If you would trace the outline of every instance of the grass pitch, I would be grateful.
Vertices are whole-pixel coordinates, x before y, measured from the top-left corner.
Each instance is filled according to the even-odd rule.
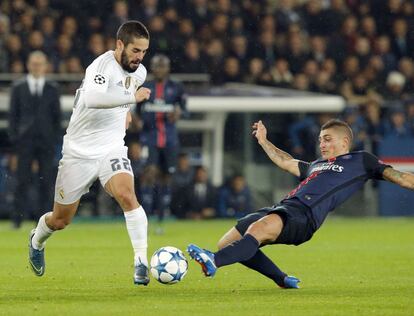
[[[191,260],[187,276],[181,283],[169,286],[160,284],[153,279],[148,287],[135,287],[132,282],[132,251],[123,222],[99,223],[74,223],[66,230],[55,234],[48,242],[46,253],[46,274],[40,278],[33,275],[27,261],[27,238],[31,225],[27,224],[19,231],[11,231],[7,222],[0,223],[0,315],[210,315],[414,315],[414,219],[344,219],[330,218],[311,241],[298,247],[290,246],[267,246],[263,249],[285,271],[302,279],[301,290],[282,290],[266,278],[238,264],[220,269],[214,279],[207,279],[201,275],[199,266]],[[165,234],[160,236],[153,234],[154,223],[150,223],[149,254],[161,246],[172,245],[184,250],[190,241],[207,248],[215,249],[217,240],[233,225],[235,221],[212,221],[200,222],[186,221],[182,222],[168,222],[164,224]]]

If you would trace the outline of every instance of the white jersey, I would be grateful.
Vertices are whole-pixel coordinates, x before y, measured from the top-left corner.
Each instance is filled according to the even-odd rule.
[[[126,125],[126,117],[131,105],[135,105],[135,91],[144,83],[147,73],[146,69],[141,63],[135,72],[131,73],[124,70],[115,59],[114,51],[108,51],[98,57],[87,67],[84,80],[76,93],[73,111],[71,117],[63,143],[63,154],[77,158],[88,159],[96,159],[104,157],[113,149],[124,145],[124,141]],[[91,92],[96,94],[102,101],[106,95],[108,99],[114,100],[114,107],[108,108],[94,108],[88,107],[85,101],[85,94],[91,95]]]

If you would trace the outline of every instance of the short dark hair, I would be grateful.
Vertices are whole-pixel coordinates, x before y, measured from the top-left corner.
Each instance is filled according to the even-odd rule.
[[[131,20],[122,24],[119,28],[117,32],[117,40],[121,40],[124,44],[125,45],[127,45],[133,41],[133,38],[144,38],[149,40],[149,33],[145,25],[138,21],[132,20]]]
[[[336,128],[339,129],[345,133],[348,137],[350,141],[350,147],[351,147],[353,140],[353,134],[352,130],[348,124],[346,122],[339,119],[331,119],[321,126],[321,131],[324,130],[332,128]]]

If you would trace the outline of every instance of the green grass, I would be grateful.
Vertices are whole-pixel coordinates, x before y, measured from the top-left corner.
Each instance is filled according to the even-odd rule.
[[[56,233],[48,242],[46,253],[46,274],[41,278],[35,277],[29,269],[27,261],[27,236],[29,224],[19,231],[9,230],[9,223],[0,223],[0,315],[223,315],[414,315],[414,219],[344,219],[330,218],[310,242],[300,246],[269,246],[263,250],[287,272],[302,279],[301,290],[282,290],[260,275],[238,264],[220,269],[214,279],[207,279],[202,276],[198,265],[191,261],[188,274],[181,283],[170,286],[162,285],[153,280],[147,288],[132,285],[132,252],[127,234],[122,222],[106,223],[74,223],[65,231]],[[235,221],[189,222],[166,222],[164,235],[158,236],[150,232],[150,253],[162,246],[173,245],[183,250],[190,241],[205,247],[214,249],[218,239]]]

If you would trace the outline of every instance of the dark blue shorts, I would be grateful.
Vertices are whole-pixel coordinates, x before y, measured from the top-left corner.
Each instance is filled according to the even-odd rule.
[[[158,166],[164,174],[171,174],[175,173],[177,160],[177,147],[170,147],[160,148],[153,146],[148,146],[148,157],[147,164],[154,164]]]
[[[313,235],[316,230],[311,214],[311,210],[306,206],[296,200],[286,200],[275,206],[263,208],[254,213],[247,215],[239,220],[235,227],[241,235],[244,235],[250,225],[259,220],[265,216],[273,213],[281,216],[284,225],[280,234],[276,240],[271,244],[276,244],[299,245],[309,240]]]

